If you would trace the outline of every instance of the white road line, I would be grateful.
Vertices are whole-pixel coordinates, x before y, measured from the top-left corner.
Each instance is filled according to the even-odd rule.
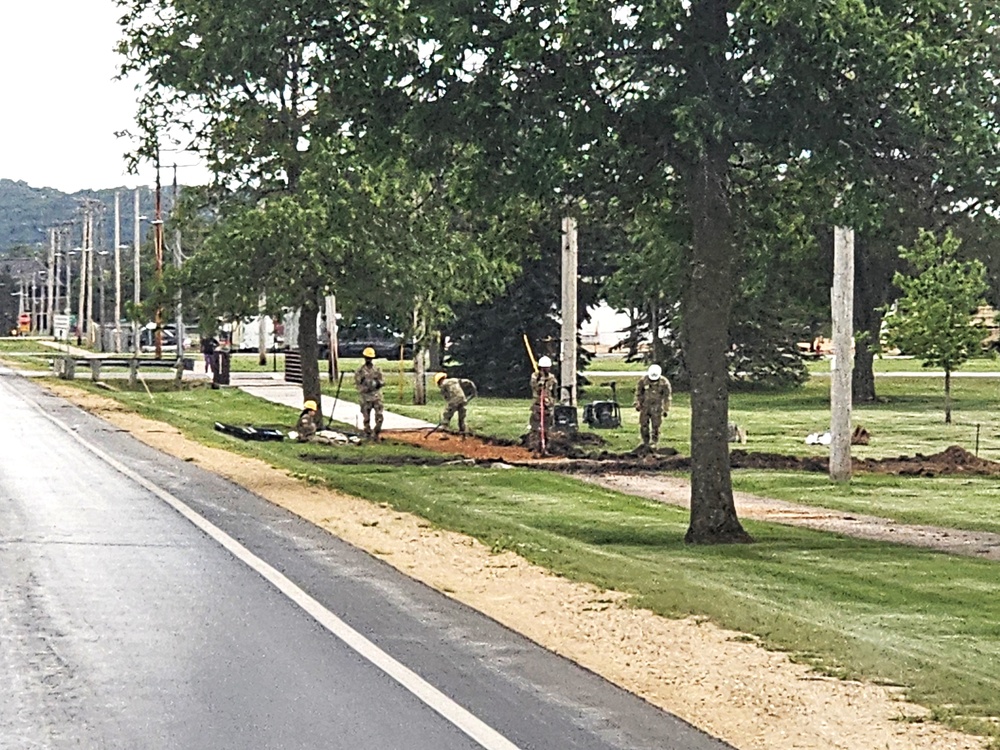
[[[417,674],[390,656],[326,608],[285,576],[179,499],[151,482],[82,437],[67,425],[49,414],[37,403],[18,394],[14,394],[27,401],[44,416],[72,437],[86,449],[127,477],[162,500],[266,580],[335,636],[402,686],[486,750],[520,750],[517,746],[473,714],[445,695]]]

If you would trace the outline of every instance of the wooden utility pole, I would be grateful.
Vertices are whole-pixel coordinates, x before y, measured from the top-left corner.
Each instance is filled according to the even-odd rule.
[[[327,329],[329,352],[329,376],[331,381],[336,381],[339,377],[338,336],[338,327],[336,315],[336,295],[327,295],[325,298],[325,308],[327,323]]]
[[[47,335],[54,335],[54,321],[55,301],[54,296],[55,292],[56,270],[55,266],[56,258],[56,231],[54,227],[49,229],[49,250],[47,260],[47,270],[45,304],[45,323],[43,328]]]
[[[852,475],[851,456],[851,420],[852,400],[851,385],[853,365],[853,297],[854,275],[854,233],[852,229],[837,226],[834,231],[834,270],[833,285],[831,293],[834,355],[831,368],[831,438],[829,472],[832,481],[843,482],[850,481]]]
[[[266,293],[259,294],[258,307],[258,364],[264,367],[267,363],[267,317],[266,313],[267,305],[267,300]]]
[[[94,327],[95,320],[94,309],[94,274],[95,252],[93,210],[92,205],[88,202],[86,210],[86,235],[85,250],[87,257],[86,292],[86,329],[88,345],[94,346],[96,340]]]
[[[578,239],[576,218],[567,217],[562,220],[562,304],[561,313],[562,319],[560,349],[560,366],[561,384],[566,395],[566,403],[576,406],[577,400],[576,388],[577,382],[577,291],[578,267]]]
[[[52,307],[53,316],[51,321],[52,329],[52,334],[54,337],[56,333],[55,324],[55,316],[61,309],[59,305],[59,293],[61,284],[60,280],[62,271],[61,267],[62,245],[62,238],[60,230],[53,228],[53,232],[54,278],[54,287]]]
[[[78,313],[77,326],[77,345],[82,344],[82,338],[84,331],[86,292],[86,285],[87,253],[86,249],[87,237],[87,227],[86,220],[84,220],[82,231],[82,240],[80,248],[79,287]]]

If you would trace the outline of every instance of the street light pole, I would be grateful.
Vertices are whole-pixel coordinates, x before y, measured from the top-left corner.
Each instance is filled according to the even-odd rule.
[[[114,317],[115,324],[114,331],[114,351],[119,354],[122,350],[121,305],[121,238],[120,193],[116,190],[114,206],[115,217],[114,240],[114,268],[115,290]]]
[[[177,359],[182,361],[184,354],[184,329],[182,293],[179,287],[175,297],[176,339],[176,349]],[[181,238],[181,232],[179,223],[177,221],[175,231],[175,245],[173,255],[174,268],[179,271],[182,265],[183,256]],[[176,220],[177,207],[179,196],[177,173],[177,164],[173,165],[173,202],[172,211]]]
[[[141,260],[140,249],[141,243],[140,220],[140,188],[136,187],[134,195],[134,282],[133,300],[135,308],[132,326],[134,352],[137,357],[140,352],[140,344],[139,325],[137,317],[140,300],[140,272]]]
[[[163,229],[161,195],[161,185],[159,152],[157,150],[156,162],[154,241],[156,282],[158,286],[162,278],[163,250]],[[162,309],[157,305],[154,318],[155,326],[155,358],[158,360],[162,358]]]

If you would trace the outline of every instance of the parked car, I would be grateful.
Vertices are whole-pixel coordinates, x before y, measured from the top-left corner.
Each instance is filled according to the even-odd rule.
[[[151,323],[140,330],[140,351],[149,352],[155,351],[155,325]],[[161,345],[163,349],[176,350],[176,325],[167,325],[162,327]],[[186,352],[192,351],[193,347],[197,346],[198,339],[196,330],[185,326],[185,333],[183,346]]]
[[[400,350],[402,346],[404,360],[413,358],[414,347],[412,341],[404,341],[404,337],[386,325],[358,319],[347,325],[342,323],[338,329],[338,358],[360,358],[365,348],[372,347],[380,359],[396,360],[400,359]],[[329,348],[324,341],[320,348],[320,358],[328,358]]]

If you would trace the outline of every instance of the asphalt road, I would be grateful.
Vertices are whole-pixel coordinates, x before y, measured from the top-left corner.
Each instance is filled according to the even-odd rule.
[[[237,486],[188,463],[162,455],[8,371],[0,370],[0,680],[0,748],[107,748],[423,750],[486,748],[490,750],[720,750],[729,746],[529,642],[487,618],[403,576],[390,567]]]

